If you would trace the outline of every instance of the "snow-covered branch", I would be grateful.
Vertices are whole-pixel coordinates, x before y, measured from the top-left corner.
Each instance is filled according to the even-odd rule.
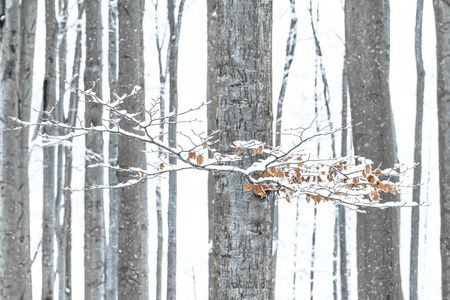
[[[294,128],[281,133],[294,137],[294,143],[273,147],[260,141],[236,141],[231,145],[234,153],[221,153],[214,149],[216,132],[204,138],[201,134],[178,132],[189,140],[190,145],[178,145],[170,147],[161,141],[159,130],[149,130],[154,126],[160,127],[161,123],[168,123],[172,116],[183,116],[202,108],[206,103],[183,112],[172,111],[167,115],[160,116],[158,100],[152,100],[147,110],[144,106],[138,113],[131,113],[121,108],[127,98],[139,92],[140,88],[136,86],[130,95],[116,96],[112,101],[105,101],[99,98],[90,90],[77,92],[85,95],[86,101],[100,104],[117,118],[104,120],[102,126],[85,126],[80,118],[72,125],[57,121],[48,113],[44,114],[43,122],[33,123],[14,118],[12,119],[22,126],[51,126],[64,129],[65,135],[45,135],[43,146],[49,146],[69,141],[74,137],[82,136],[92,132],[107,133],[114,133],[144,142],[155,147],[159,155],[158,163],[148,163],[145,168],[125,168],[104,163],[93,164],[89,167],[111,168],[121,172],[129,172],[135,176],[127,182],[122,182],[115,186],[93,186],[85,188],[119,188],[132,185],[168,172],[195,169],[211,172],[235,172],[246,178],[248,184],[243,188],[247,191],[255,193],[262,199],[266,199],[269,194],[275,194],[289,201],[304,194],[307,201],[330,201],[361,212],[368,207],[385,208],[395,206],[414,206],[416,203],[386,202],[382,201],[381,193],[391,193],[397,195],[402,184],[391,178],[399,176],[408,170],[398,164],[391,169],[382,170],[373,166],[373,162],[369,158],[350,156],[337,158],[319,159],[313,158],[302,148],[307,142],[320,136],[333,134],[345,128],[334,129],[328,126],[318,130],[314,129],[313,122],[307,128]],[[178,164],[169,164],[169,157],[174,158]],[[130,130],[124,130],[125,121]],[[246,166],[247,161],[253,161]],[[214,154],[209,157],[208,152]]]

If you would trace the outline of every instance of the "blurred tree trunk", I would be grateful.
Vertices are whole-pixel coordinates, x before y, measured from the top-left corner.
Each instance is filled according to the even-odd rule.
[[[65,299],[66,291],[65,283],[66,284],[65,266],[66,258],[66,237],[64,224],[64,219],[61,221],[61,210],[63,206],[63,193],[64,179],[63,175],[64,167],[63,163],[65,147],[60,143],[57,148],[57,182],[55,208],[55,226],[57,246],[58,250],[57,263],[58,282],[59,284],[58,299],[63,300]],[[68,0],[59,0],[59,58],[59,72],[61,75],[59,78],[59,94],[57,110],[57,115],[58,121],[64,123],[64,101],[66,86],[65,82],[67,65],[66,61],[67,55],[67,29],[68,7]],[[58,132],[60,135],[64,135],[66,129],[58,128]]]
[[[268,146],[272,143],[272,1],[268,0],[230,2],[225,0],[218,0],[217,5],[217,12],[215,58],[216,115],[219,132],[218,150],[222,155],[235,154],[237,150],[231,145],[234,140],[248,140],[255,139],[265,142]],[[246,183],[238,174],[218,173],[216,177],[216,190],[214,206],[213,259],[213,292],[212,299],[269,299],[272,294],[273,283],[272,278],[272,251],[274,206],[272,198],[260,199],[257,195],[243,191]],[[240,166],[248,165],[256,158],[249,155],[236,164]]]
[[[28,130],[18,131],[3,131],[3,129],[15,127],[9,117],[17,117],[23,120],[29,120],[32,92],[32,82],[35,30],[36,10],[36,1],[23,1],[21,5],[14,1],[0,1],[0,14],[5,18],[0,21],[0,40],[1,44],[0,61],[0,154],[0,191],[0,237],[1,241],[0,248],[0,294],[3,299],[31,299],[31,275],[29,215],[28,160]]]
[[[169,193],[168,216],[168,255],[167,259],[168,263],[167,270],[167,299],[172,300],[176,300],[176,291],[177,247],[176,243],[177,211],[177,172],[169,172]],[[169,41],[169,65],[168,69],[169,73],[170,97],[169,101],[170,111],[174,110],[178,111],[178,86],[177,82],[178,78],[178,50],[182,16],[185,0],[181,0],[178,9],[178,19],[175,18],[176,8],[176,0],[169,0],[168,3]],[[169,118],[169,147],[176,148],[177,144],[177,118],[176,114]],[[169,164],[176,165],[176,159],[170,155],[169,160]]]
[[[440,241],[442,269],[442,299],[450,298],[450,195],[450,126],[449,122],[450,118],[450,76],[449,72],[450,66],[450,47],[449,43],[450,35],[450,28],[448,25],[450,22],[450,2],[441,0],[434,0],[434,6],[436,27],[437,55],[437,100],[438,104],[439,140],[439,172],[440,192],[441,214],[441,243]]]
[[[64,198],[65,198],[64,209],[64,222],[63,224],[65,236],[65,274],[66,300],[71,300],[72,288],[71,279],[72,275],[71,270],[71,258],[72,242],[71,231],[72,219],[71,212],[72,214],[71,191],[66,188]],[[73,68],[71,81],[74,88],[79,88],[80,70],[82,51],[82,43],[81,45],[82,33],[81,23],[84,10],[84,2],[80,1],[78,4],[78,14],[77,21],[78,21]],[[79,95],[75,91],[71,91],[69,103],[69,111],[67,117],[66,123],[71,126],[75,125],[78,108]],[[72,180],[72,144],[65,148],[65,185],[70,188]]]
[[[155,195],[157,222],[157,251],[156,274],[156,300],[162,300],[162,282],[163,244],[163,228],[162,207],[161,190],[162,180],[159,175],[156,179]],[[159,77],[159,84],[160,118],[163,120],[165,113],[165,89],[168,70],[168,59],[169,51],[166,52],[166,63],[164,68],[163,65],[163,56],[162,52],[163,48],[163,44],[161,41],[158,20],[158,13],[159,1],[157,0],[153,3],[155,10],[155,28],[156,36],[155,41],[158,55]],[[165,125],[161,120],[159,128],[159,139],[162,143],[164,141]],[[160,149],[158,152],[158,157],[162,157],[163,153]],[[163,42],[166,34],[164,30],[162,40]]]
[[[84,216],[85,222],[85,299],[105,299],[105,247],[106,247],[103,193],[103,189],[89,189],[89,187],[97,185],[103,185],[103,169],[99,167],[89,169],[89,165],[97,163],[103,163],[103,137],[101,133],[89,133],[85,138],[86,147],[85,160],[85,208]],[[86,2],[86,64],[84,76],[84,85],[85,89],[92,89],[100,99],[102,96],[102,25],[101,4],[101,0],[90,0]],[[86,97],[85,110],[85,127],[102,126],[102,112],[103,108],[100,104],[91,102]]]
[[[422,133],[424,92],[425,82],[425,72],[422,57],[422,30],[423,0],[417,0],[416,16],[415,37],[415,49],[417,76],[416,99],[415,139],[414,154],[414,162],[418,164],[414,169],[414,176],[413,183],[415,187],[413,191],[413,201],[420,204],[422,163]],[[411,235],[410,258],[410,300],[418,300],[418,267],[419,245],[419,236],[420,214],[419,207],[412,207],[411,224]]]
[[[118,190],[112,187],[109,191],[109,241],[106,254],[106,299],[113,300],[117,299],[117,265],[118,229]],[[117,0],[109,0],[108,25],[108,39],[109,43],[108,52],[108,65],[109,79],[110,99],[115,99],[114,94],[117,94],[117,8]],[[112,166],[117,166],[118,152],[118,135],[111,132],[110,136],[108,149],[109,157],[109,164]],[[111,168],[108,170],[109,186],[114,186],[118,184],[117,174],[115,170]],[[116,116],[112,113],[110,113],[109,119],[116,119]]]
[[[386,47],[385,14],[385,1],[349,0],[345,4],[346,52],[347,66],[351,108],[352,124],[361,124],[353,128],[353,139],[355,154],[364,157],[370,157],[375,166],[392,167],[395,162],[395,145],[389,89]],[[402,299],[401,279],[399,261],[399,238],[397,209],[368,209],[366,214],[357,214],[357,247],[358,289],[359,299]],[[384,201],[397,201],[396,197],[390,194],[383,194]]]
[[[291,18],[289,32],[286,44],[285,61],[283,77],[277,104],[275,135],[275,146],[281,146],[282,117],[284,100],[286,92],[289,73],[294,57],[297,40],[297,26],[298,18],[295,10],[296,0],[290,0],[290,16]],[[279,220],[278,199],[275,199],[274,210],[274,238],[273,245],[274,249],[273,252],[272,273],[273,287],[271,299],[275,299],[276,273],[276,269],[279,238]],[[294,272],[294,286],[296,276]]]
[[[44,161],[43,173],[44,193],[43,224],[42,251],[42,300],[49,300],[54,298],[54,248],[55,224],[55,148],[52,146],[43,148]],[[58,28],[56,17],[55,0],[45,0],[46,31],[45,70],[45,74],[43,88],[43,111],[52,113],[44,115],[44,119],[50,117],[56,119],[56,72]],[[43,134],[53,135],[57,134],[56,129],[51,127],[43,127]]]
[[[214,55],[215,47],[216,25],[216,10],[217,0],[207,0],[207,96],[207,101],[210,102],[207,106],[207,135],[210,136],[216,129],[216,122],[215,89],[215,77],[214,79],[215,61]],[[215,184],[214,175],[212,172],[208,172],[208,215],[208,240],[209,250],[208,265],[209,295],[213,294],[212,288],[213,278],[212,279],[213,271],[212,267],[213,265],[212,251],[213,237],[213,209],[215,189]],[[213,152],[209,151],[209,157],[211,160]]]
[[[346,208],[341,205],[338,206],[339,240],[340,284],[341,296],[341,300],[348,300],[348,282],[347,278],[348,274],[347,269],[347,250],[346,227]],[[344,63],[342,75],[342,118],[341,127],[343,128],[347,126],[348,120],[348,95],[347,84],[348,86],[345,62],[345,57],[344,59]],[[347,129],[342,129],[341,152],[341,157],[347,156],[348,143],[348,139],[347,137],[348,133]]]
[[[137,186],[119,188],[118,221],[119,226],[118,243],[118,300],[142,299],[143,285],[142,244],[142,188]],[[127,0],[118,0],[119,42],[119,52],[118,89],[119,95],[131,94],[133,87],[140,84],[140,56],[139,47],[140,43],[141,9],[139,1]],[[144,149],[144,144],[136,139],[118,136],[118,164],[121,168],[142,167],[144,160],[144,153],[140,150]],[[131,112],[142,111],[144,105],[142,98],[135,94],[126,98],[121,108]],[[126,182],[140,175],[128,172],[118,172],[118,182]],[[134,132],[133,125],[122,119],[119,124],[125,130]]]

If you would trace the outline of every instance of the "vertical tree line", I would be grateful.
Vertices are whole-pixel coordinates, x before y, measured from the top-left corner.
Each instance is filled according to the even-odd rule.
[[[50,144],[49,136],[75,134],[70,128],[78,124],[87,128],[107,125],[115,129],[115,124],[139,137],[141,133],[132,121],[103,113],[103,107],[82,90],[89,90],[99,98],[124,100],[119,107],[143,119],[151,96],[144,63],[152,61],[146,57],[145,0],[76,1],[77,15],[73,63],[69,59],[69,17],[74,0],[42,0],[45,18],[45,46],[42,91],[42,120],[68,126],[41,126],[43,199],[42,208],[42,282],[31,281],[30,228],[29,128],[13,129],[18,126],[9,117],[30,121],[32,105],[37,12],[38,0],[0,0],[0,299],[32,299],[33,288],[41,287],[43,300],[72,298],[72,235],[73,137],[66,144]],[[188,196],[180,197],[176,171],[168,171],[169,187],[167,225],[163,226],[162,178],[155,180],[155,197],[149,197],[146,177],[132,168],[153,168],[153,162],[147,161],[145,144],[142,140],[114,133],[91,132],[85,136],[84,171],[84,299],[153,299],[149,288],[155,284],[156,299],[178,299],[184,291],[177,290],[180,268],[177,258],[181,250],[177,244],[177,201],[187,201]],[[271,147],[282,146],[281,134],[288,79],[296,51],[298,18],[294,0],[289,0],[290,20],[280,92],[278,97],[275,124],[273,124],[272,55],[273,0],[238,1],[207,0],[206,7],[206,133],[218,137],[214,147],[223,156],[237,154],[233,141],[259,140]],[[279,227],[277,201],[273,192],[266,199],[245,191],[246,178],[234,172],[210,172],[206,183],[208,202],[208,291],[210,299],[275,299]],[[397,161],[396,139],[389,83],[390,53],[390,1],[346,0],[345,5],[345,61],[342,76],[342,127],[346,127],[348,115],[356,126],[352,128],[353,154],[372,159],[375,166],[392,167]],[[396,209],[369,208],[365,214],[358,214],[356,227],[358,298],[363,299],[403,299],[399,252],[399,217]],[[158,139],[172,148],[178,148],[183,129],[178,122],[178,72],[182,18],[189,3],[184,0],[153,1],[155,9],[156,44],[158,68],[150,65],[150,71],[159,70],[158,95],[160,103]],[[434,0],[437,44],[437,90],[441,224],[442,298],[446,299],[450,293],[450,204],[448,183],[450,179],[449,96],[449,35],[450,5],[444,0]],[[350,299],[345,208],[339,206],[336,212],[333,255],[333,295],[335,299]],[[421,162],[425,72],[421,56],[423,0],[417,1],[416,24],[417,101],[414,160]],[[310,15],[316,54],[316,114],[318,114],[318,80],[321,75],[328,126],[332,128],[332,110],[329,103],[331,93],[322,60],[323,56],[310,1]],[[412,208],[409,287],[411,299],[418,299],[419,231],[420,225],[419,210]],[[149,199],[156,202],[157,240],[150,241]],[[318,257],[314,255],[310,269],[310,296],[312,300],[318,286],[314,282]],[[259,158],[249,152],[232,165],[243,169],[251,165]],[[158,8],[167,4],[167,38],[158,20]],[[156,250],[156,281],[151,280],[149,270],[152,242]],[[342,133],[341,156],[351,155],[347,148],[348,132],[344,129]],[[105,6],[108,5],[108,35],[102,27]],[[414,185],[420,185],[422,168],[414,169]],[[396,196],[386,193],[381,203],[399,201]],[[167,278],[163,278],[163,254],[167,254]],[[413,191],[413,201],[420,203],[420,186]],[[176,166],[176,157],[169,155],[167,165]],[[294,299],[298,282],[297,270],[294,270]],[[111,166],[108,170],[90,165],[105,163]],[[78,113],[79,102],[84,102],[84,116]],[[108,80],[104,76],[103,61],[107,61]],[[107,192],[94,186],[115,186]],[[165,249],[163,228],[167,228],[167,249]],[[140,181],[135,186],[120,185],[134,180]],[[158,148],[159,159],[167,154]],[[332,135],[333,157],[337,156]],[[214,153],[210,150],[207,157],[214,160]],[[314,228],[313,244],[319,234]],[[297,203],[296,224],[300,217]],[[108,48],[104,50],[103,41],[107,39]],[[82,89],[79,82],[84,69]],[[295,269],[299,258],[295,257]]]

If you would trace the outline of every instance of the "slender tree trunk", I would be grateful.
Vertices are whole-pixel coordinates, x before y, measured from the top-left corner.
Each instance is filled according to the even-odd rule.
[[[293,288],[292,299],[295,300],[296,298],[296,292],[297,272],[297,263],[298,257],[297,258],[298,247],[298,238],[299,222],[300,210],[299,205],[299,201],[296,201],[296,209],[295,230],[295,234],[294,249],[293,270]]]
[[[64,218],[63,225],[64,229],[66,246],[65,247],[65,284],[66,300],[71,300],[72,291],[71,276],[72,278],[71,267],[71,261],[72,239],[71,232],[72,219],[71,212],[72,214],[71,191],[67,189],[64,196],[65,200],[64,207]],[[81,23],[84,10],[84,2],[78,2],[78,23],[75,47],[74,61],[71,81],[75,89],[79,87],[79,79],[82,50],[82,46],[81,42],[82,34]],[[70,95],[69,106],[69,111],[67,117],[66,123],[74,127],[78,109],[79,95],[73,90]],[[65,180],[66,187],[71,187],[72,177],[72,147],[71,145],[65,148]]]
[[[177,218],[177,172],[169,172],[169,190],[168,219],[168,251],[167,290],[167,299],[172,300],[176,299],[176,276],[177,262],[176,258],[177,254],[176,236]],[[185,0],[181,0],[178,11],[178,19],[176,22],[175,13],[176,7],[175,0],[168,0],[168,10],[169,32],[170,37],[169,46],[169,65],[170,101],[169,99],[170,110],[178,111],[178,90],[177,86],[178,72],[178,51],[181,22],[181,18],[183,11]],[[169,119],[169,147],[175,148],[177,145],[177,119],[176,114]],[[176,164],[176,159],[170,155],[168,163],[172,165]]]
[[[0,237],[1,241],[0,248],[0,297],[7,299],[21,299],[25,297],[31,298],[31,268],[29,244],[29,205],[27,177],[21,177],[28,175],[28,136],[25,132],[26,138],[22,137],[19,131],[3,131],[15,127],[10,117],[29,118],[30,97],[26,95],[32,88],[31,77],[24,82],[20,82],[25,74],[19,67],[27,67],[32,73],[32,49],[24,49],[24,45],[34,47],[34,43],[28,44],[34,41],[34,32],[32,28],[26,27],[30,23],[21,22],[21,13],[19,3],[14,1],[1,1],[0,10],[3,18],[0,22],[1,47],[0,60],[0,159]],[[27,30],[22,35],[26,40],[21,40],[21,28]],[[20,61],[22,54],[26,61]],[[19,87],[25,90],[19,91]]]
[[[207,135],[210,136],[216,129],[216,108],[214,96],[215,96],[215,80],[214,78],[215,62],[214,54],[215,50],[216,24],[216,10],[217,0],[207,0],[207,101],[210,102],[207,107]],[[212,279],[213,271],[213,259],[212,254],[213,234],[214,214],[213,210],[215,190],[215,184],[214,175],[212,172],[208,172],[208,236],[209,254],[208,267],[209,295],[213,294],[212,288],[213,278]],[[209,152],[209,157],[211,160],[213,152]]]
[[[450,38],[450,29],[448,25],[450,22],[450,2],[441,0],[434,0],[435,21],[436,25],[437,57],[437,100],[438,104],[439,140],[439,172],[440,192],[441,214],[441,238],[440,242],[442,270],[442,299],[447,299],[450,295],[450,193],[450,127],[449,123],[450,117],[450,77],[448,71],[450,67],[450,46],[448,42]]]
[[[275,136],[275,146],[281,146],[282,115],[284,99],[287,87],[289,73],[294,57],[297,40],[296,41],[297,33],[297,26],[298,18],[295,10],[296,0],[290,0],[290,5],[291,19],[289,32],[286,44],[286,53],[283,77],[277,104],[277,106]],[[276,275],[277,256],[278,252],[279,235],[278,231],[279,223],[278,199],[276,199],[274,205],[274,237],[273,248],[274,246],[273,254],[272,269],[273,289],[271,299],[275,299]],[[295,284],[295,279],[296,273],[294,273],[294,286]]]
[[[348,286],[347,273],[348,275],[347,267],[346,226],[346,216],[345,207],[341,205],[338,206],[339,230],[339,249],[340,259],[339,257],[340,265],[340,280],[341,300],[348,300]],[[348,103],[347,84],[348,86],[346,70],[345,61],[344,58],[344,63],[342,75],[342,118],[341,127],[343,128],[347,125],[348,113],[347,109]],[[347,129],[342,129],[341,153],[341,157],[347,156],[348,139],[347,136]]]
[[[66,290],[65,282],[66,284],[65,266],[66,258],[66,237],[64,223],[62,225],[60,215],[63,204],[63,192],[64,180],[63,173],[64,169],[63,160],[65,147],[60,143],[57,148],[58,152],[57,159],[57,182],[55,208],[55,228],[58,252],[57,261],[57,268],[59,287],[58,299],[65,300]],[[65,79],[66,76],[67,38],[68,0],[59,0],[59,71],[60,75],[59,80],[59,96],[57,108],[57,116],[59,121],[63,123],[64,121],[64,113]],[[65,131],[63,128],[58,128],[59,135],[63,135]]]
[[[86,135],[85,186],[85,224],[85,299],[105,299],[105,229],[103,195],[103,190],[99,189],[89,189],[89,187],[97,185],[103,185],[103,168],[89,168],[88,166],[94,163],[103,163],[103,138],[101,133],[90,133]],[[92,89],[100,99],[102,96],[102,25],[101,4],[101,0],[90,0],[86,2],[86,66],[84,76],[84,83],[85,89]],[[86,99],[85,110],[85,127],[98,126],[102,125],[102,106],[88,101],[91,99]]]
[[[215,61],[216,113],[219,132],[218,151],[224,155],[237,153],[231,142],[238,140],[259,140],[271,145],[272,141],[272,23],[272,1],[268,0],[230,2],[225,0],[218,0],[217,11]],[[212,299],[269,299],[272,294],[273,285],[272,276],[272,254],[274,206],[272,196],[262,199],[252,193],[244,192],[244,187],[247,183],[237,174],[220,173],[216,175],[216,190],[214,206],[213,259],[213,292]],[[235,163],[241,167],[248,165],[256,158],[248,155],[242,161]]]
[[[117,299],[117,265],[118,255],[117,251],[118,243],[118,190],[113,188],[109,190],[109,241],[106,254],[106,296],[107,300],[113,300]],[[109,0],[108,35],[109,46],[108,51],[108,65],[109,79],[110,99],[115,99],[114,94],[117,94],[117,0]],[[118,135],[111,132],[109,140],[109,146],[108,150],[109,156],[109,164],[112,166],[117,166],[118,152]],[[116,171],[112,168],[108,170],[109,186],[116,186],[118,182]],[[114,119],[117,117],[112,113],[110,113],[110,119]]]
[[[418,0],[417,4],[415,34],[415,49],[417,76],[417,91],[416,89],[417,100],[415,128],[414,162],[419,164],[414,168],[414,178],[413,183],[415,187],[413,191],[413,201],[420,204],[421,185],[420,187],[422,168],[422,135],[423,113],[425,74],[422,57],[422,26],[423,4],[423,0]],[[410,267],[410,300],[418,300],[418,267],[419,245],[419,236],[420,214],[419,207],[412,207],[411,224]]]
[[[162,300],[162,274],[163,252],[163,223],[162,212],[161,189],[162,182],[161,177],[157,177],[156,187],[155,191],[156,201],[157,229],[157,259],[156,282],[156,300]],[[155,13],[155,18],[156,46],[158,54],[159,77],[160,83],[159,97],[160,105],[160,117],[162,121],[165,114],[165,88],[168,69],[168,61],[169,51],[167,51],[165,68],[163,64],[162,50],[163,46],[161,42],[158,21],[158,9],[159,1],[154,1]],[[159,129],[159,139],[162,143],[164,141],[165,123],[161,121]],[[162,158],[163,153],[159,149],[158,156]],[[163,40],[165,36],[165,32],[164,31]]]
[[[53,299],[54,295],[54,246],[55,224],[55,148],[51,146],[43,149],[44,157],[43,179],[44,185],[43,233],[42,244],[42,300],[48,300]],[[43,108],[44,112],[48,112],[52,111],[51,115],[46,114],[43,118],[56,118],[56,113],[55,109],[56,101],[56,69],[57,47],[58,25],[56,18],[55,0],[45,0],[46,29],[46,48],[45,55],[46,59],[45,68],[45,74],[43,90]],[[50,127],[42,128],[43,134],[56,135],[55,129]]]
[[[142,188],[135,186],[119,188],[118,221],[119,226],[118,243],[118,300],[131,299],[142,299],[143,285],[142,248]],[[140,54],[137,46],[140,42],[140,14],[141,14],[139,1],[125,0],[118,0],[119,38],[119,58],[118,89],[119,95],[130,94],[134,87],[140,83]],[[135,139],[119,136],[118,141],[118,165],[122,168],[141,167],[144,160],[143,147],[143,143]],[[142,111],[144,104],[141,97],[133,95],[126,98],[121,108],[131,112]],[[125,182],[134,179],[140,175],[127,172],[118,172],[118,182]],[[133,125],[121,119],[120,126],[125,130],[134,132]]]
[[[353,142],[356,155],[371,158],[375,166],[391,167],[395,162],[395,145],[389,89],[386,49],[385,14],[385,8],[384,1],[365,1],[348,0],[345,5],[346,45],[346,54],[351,106],[352,124],[362,123],[353,128]],[[366,214],[357,214],[357,245],[358,289],[359,299],[402,299],[401,280],[399,262],[399,239],[397,210],[393,209],[380,210],[376,209],[368,209]],[[384,201],[396,201],[396,197],[390,194],[383,194]]]

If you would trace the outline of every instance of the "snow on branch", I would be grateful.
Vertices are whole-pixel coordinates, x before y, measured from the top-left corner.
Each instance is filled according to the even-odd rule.
[[[390,202],[382,201],[383,193],[398,194],[402,185],[395,179],[410,169],[400,164],[384,170],[375,167],[370,159],[362,157],[352,156],[324,159],[313,159],[302,147],[309,141],[323,135],[329,135],[349,127],[333,129],[329,125],[316,131],[313,127],[314,120],[308,127],[290,129],[281,133],[295,138],[292,144],[273,147],[259,141],[235,141],[233,145],[234,153],[221,154],[214,149],[216,132],[206,137],[196,133],[188,134],[181,132],[177,133],[186,137],[190,144],[169,147],[159,139],[161,133],[154,134],[149,128],[171,122],[170,117],[186,115],[202,108],[206,103],[183,112],[172,111],[167,115],[161,116],[159,112],[159,101],[153,99],[147,110],[144,106],[138,113],[131,113],[123,108],[125,99],[139,92],[140,88],[136,86],[129,95],[117,96],[108,102],[98,98],[92,90],[83,91],[75,88],[77,93],[86,95],[85,101],[100,104],[113,115],[115,119],[104,119],[102,126],[85,126],[80,118],[72,126],[55,120],[50,114],[46,113],[42,121],[37,123],[26,122],[16,118],[11,118],[22,126],[52,126],[65,129],[66,135],[43,135],[46,141],[42,146],[49,146],[69,141],[74,137],[82,136],[93,132],[118,134],[130,138],[139,140],[155,147],[160,154],[158,163],[147,163],[146,168],[125,168],[104,163],[93,164],[89,167],[98,167],[111,168],[121,172],[128,172],[134,175],[133,179],[114,186],[92,186],[87,189],[104,188],[119,188],[136,184],[145,180],[173,171],[196,169],[211,172],[236,172],[248,181],[243,190],[254,193],[264,200],[270,194],[275,194],[289,201],[304,195],[307,201],[330,201],[361,212],[368,207],[386,208],[394,206],[415,206],[414,202]],[[132,130],[125,130],[121,125],[125,122],[132,126]],[[169,162],[169,157],[175,158],[178,162],[172,166]],[[208,150],[213,153],[212,158],[208,158]],[[250,165],[245,166],[245,161],[253,161]],[[196,120],[186,120],[191,123]]]

